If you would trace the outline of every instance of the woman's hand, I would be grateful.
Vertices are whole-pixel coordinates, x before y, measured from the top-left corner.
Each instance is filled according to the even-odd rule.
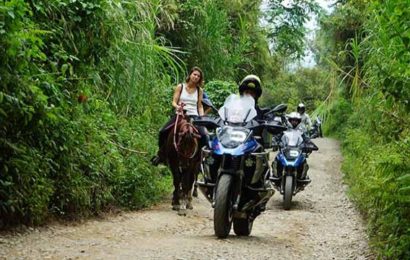
[[[184,103],[181,103],[177,105],[176,110],[177,113],[183,114],[183,109],[185,105]]]

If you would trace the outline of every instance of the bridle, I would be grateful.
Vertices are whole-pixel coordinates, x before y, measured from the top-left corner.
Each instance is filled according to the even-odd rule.
[[[191,123],[187,121],[184,122],[180,124],[179,123],[180,119],[184,119],[185,115],[181,113],[184,113],[179,111],[178,111],[174,125],[173,142],[174,147],[177,154],[182,156],[183,157],[188,159],[192,159],[196,154],[198,150],[198,145],[196,145],[194,150],[192,154],[188,155],[187,155],[180,151],[179,146],[181,142],[182,138],[181,137],[188,133],[189,133],[195,138],[200,138],[200,135],[198,129]],[[180,131],[178,134],[179,138],[177,143],[177,129],[179,124],[179,127],[179,131]],[[181,104],[182,108],[185,104]]]

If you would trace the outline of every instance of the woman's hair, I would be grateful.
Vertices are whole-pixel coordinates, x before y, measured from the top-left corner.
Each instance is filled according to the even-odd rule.
[[[204,76],[202,71],[199,67],[195,66],[193,67],[192,67],[186,79],[186,83],[188,83],[190,79],[191,74],[195,71],[198,71],[200,74],[200,79],[198,85],[197,83],[197,87],[198,87],[202,88],[204,84]]]

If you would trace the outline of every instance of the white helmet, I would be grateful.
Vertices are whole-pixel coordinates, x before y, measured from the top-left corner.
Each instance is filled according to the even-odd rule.
[[[297,107],[297,112],[301,113],[302,115],[305,111],[305,105],[303,103],[299,103],[299,105]]]
[[[287,117],[289,122],[295,130],[299,124],[300,124],[302,120],[301,115],[297,112],[293,112],[287,115]]]
[[[243,79],[239,85],[239,91],[241,96],[245,90],[248,89],[254,91],[256,96],[255,98],[256,100],[261,96],[262,92],[261,81],[259,77],[255,75],[251,74],[249,75],[248,75]]]

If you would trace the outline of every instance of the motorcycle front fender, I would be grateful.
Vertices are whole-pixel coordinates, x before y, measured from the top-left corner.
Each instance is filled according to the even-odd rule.
[[[281,184],[281,188],[280,193],[283,194],[286,183],[285,182],[287,176],[291,176],[292,178],[292,189],[293,193],[294,193],[296,186],[296,177],[297,175],[296,168],[292,168],[288,167],[290,168],[285,169],[284,174],[282,176]]]

